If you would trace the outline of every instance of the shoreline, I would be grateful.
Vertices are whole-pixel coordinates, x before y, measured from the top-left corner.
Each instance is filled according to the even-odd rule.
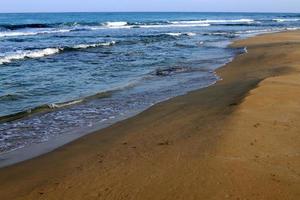
[[[140,110],[136,110],[128,112],[127,115],[122,115],[112,119],[107,120],[105,123],[100,123],[96,124],[92,127],[73,130],[69,133],[64,135],[58,135],[54,136],[49,140],[39,143],[34,143],[29,146],[22,147],[8,151],[9,152],[0,153],[0,169],[7,167],[33,159],[44,155],[71,143],[74,141],[93,133],[98,132],[106,128],[124,120],[131,118],[138,115],[143,112],[158,104],[169,101],[169,100],[177,97],[186,95],[191,92],[204,89],[212,86],[216,84],[217,82],[222,81],[222,78],[218,76],[217,71],[218,69],[223,67],[232,62],[235,58],[243,53],[239,52],[236,52],[236,55],[227,62],[217,68],[213,73],[216,77],[216,81],[206,86],[201,87],[197,89],[192,90],[176,96],[172,96],[165,99],[157,102],[146,107]],[[40,113],[30,113],[28,117],[35,117],[51,111],[43,111]],[[247,50],[243,50],[245,54]],[[235,42],[233,40],[231,43]],[[58,110],[62,108],[57,108]]]
[[[158,100],[153,104],[146,106],[144,108],[131,111],[124,115],[115,116],[113,117],[117,119],[108,119],[105,123],[99,122],[87,127],[68,130],[65,134],[51,135],[49,136],[51,139],[43,141],[36,141],[36,143],[31,143],[28,145],[17,147],[7,151],[0,152],[0,168],[8,166],[31,159],[38,156],[48,153],[79,138],[97,131],[99,131],[118,122],[132,117],[148,109],[154,105],[161,102],[167,101],[172,98],[179,96],[185,95],[190,92],[209,87],[213,85],[217,82],[221,80],[216,74],[217,69],[221,68],[225,66],[242,53],[242,51],[247,54],[247,49],[240,48],[241,52],[237,51],[233,57],[229,61],[224,63],[215,69],[213,72],[217,78],[216,77],[216,81],[208,85],[199,87],[200,88],[194,88],[189,91],[185,91],[184,93],[174,95],[162,100]],[[73,103],[77,105],[81,105],[85,102],[88,102],[98,96],[104,97],[118,89],[114,89],[112,90],[106,91],[95,94],[94,95],[85,97],[81,99],[76,99],[62,103],[47,104],[35,107],[29,111],[23,111],[16,113],[0,117],[0,122],[4,123],[9,122],[21,120],[27,120],[25,119],[41,116],[44,114],[55,112],[62,110],[64,110],[64,107],[54,107],[57,105],[66,104],[65,108],[70,107],[69,103],[74,102],[80,102],[78,103]],[[249,34],[244,36],[238,39],[231,40],[228,46],[230,46],[235,41],[257,36],[258,35],[268,34],[272,33],[276,33],[279,31],[273,31],[269,33],[265,33]]]
[[[265,96],[256,101],[255,95],[264,85],[275,82],[269,79],[288,76],[298,73],[297,52],[300,40],[299,31],[287,32],[266,34],[239,41],[235,41],[232,47],[237,48],[247,46],[248,54],[239,55],[230,63],[216,70],[222,80],[209,87],[191,92],[157,104],[136,116],[117,123],[112,126],[83,137],[42,156],[8,167],[0,169],[0,182],[3,186],[0,192],[7,199],[57,199],[58,195],[62,199],[189,199],[198,198],[215,199],[230,198],[267,199],[295,199],[300,196],[297,183],[300,179],[297,170],[299,155],[297,147],[299,143],[298,136],[292,130],[286,131],[287,127],[279,119],[275,120],[277,124],[281,124],[291,140],[283,141],[290,145],[287,150],[278,138],[279,133],[275,135],[269,130],[279,131],[266,122],[254,122],[263,115],[263,120],[275,117],[274,108],[264,111],[265,105],[272,106],[272,102],[268,102],[260,108],[260,101],[270,101]],[[296,123],[299,117],[293,114],[293,108],[297,107],[296,102],[291,102],[287,110]],[[287,170],[279,171],[270,167],[271,162]],[[259,95],[267,93],[271,96],[275,93],[268,88]],[[284,158],[274,156],[272,150],[279,155],[283,154],[288,156]],[[263,137],[266,132],[271,138],[272,144],[266,141],[271,139]],[[258,134],[260,127],[266,123],[266,127]],[[293,86],[299,84],[296,79]],[[277,100],[275,106],[280,107]],[[249,117],[250,112],[255,113]],[[290,99],[294,98],[293,94]]]
[[[97,124],[92,127],[85,130],[81,129],[77,130],[73,130],[71,134],[63,135],[52,136],[52,139],[48,140],[44,142],[31,144],[30,146],[21,147],[16,149],[11,150],[7,152],[0,153],[0,169],[6,167],[38,157],[42,155],[53,151],[78,139],[85,136],[102,130],[114,124],[127,119],[133,117],[159,103],[165,102],[173,98],[186,95],[191,92],[203,89],[212,86],[218,82],[222,81],[222,77],[219,77],[217,73],[217,70],[227,65],[233,61],[236,57],[240,55],[248,52],[246,46],[243,51],[244,53],[239,53],[237,52],[235,56],[231,58],[231,60],[218,67],[214,72],[215,76],[219,78],[217,80],[217,81],[205,87],[203,87],[193,90],[187,92],[187,93],[176,96],[170,97],[164,100],[159,101],[152,105],[141,110],[136,110],[132,112],[125,116],[120,116],[116,119],[110,120],[106,123]],[[29,117],[37,116],[50,111],[43,111],[40,113],[36,113],[34,112],[29,114]],[[23,112],[10,115],[8,115],[8,121],[15,116],[24,113],[28,113],[24,110]],[[243,40],[248,38],[257,36],[256,34],[251,36],[247,36],[238,40]],[[263,33],[257,35],[278,33],[275,31],[271,33]],[[228,45],[229,47],[237,40],[231,40],[233,41]],[[101,94],[105,94],[107,92],[101,92]],[[90,96],[85,98],[91,98]],[[72,101],[78,101],[77,99]],[[60,107],[56,110],[61,109]],[[97,94],[92,96],[97,96]],[[15,120],[19,120],[18,118]]]
[[[74,130],[67,134],[54,136],[49,140],[39,143],[34,143],[29,146],[22,147],[8,151],[9,152],[0,153],[0,170],[4,168],[36,158],[52,152],[70,143],[88,135],[102,130],[122,121],[132,118],[149,109],[153,106],[160,103],[169,101],[170,99],[185,95],[189,93],[194,91],[203,89],[212,86],[223,79],[218,79],[217,81],[207,86],[199,88],[177,96],[169,97],[161,101],[159,101],[152,105],[143,109],[139,110],[134,110],[129,112],[125,115],[122,115],[112,119],[107,120],[103,123],[95,124],[94,126],[87,129],[86,128],[78,129]],[[37,113],[32,116],[38,116],[44,113]],[[225,63],[218,68],[220,68],[226,65]],[[214,74],[219,78],[216,74],[214,70]],[[229,63],[233,61],[229,61]]]

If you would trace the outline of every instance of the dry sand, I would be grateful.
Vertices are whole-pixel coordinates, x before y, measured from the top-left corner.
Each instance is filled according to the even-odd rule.
[[[0,170],[0,200],[22,199],[29,200],[41,199],[66,200],[89,199],[134,199],[138,200],[213,199],[245,199],[296,200],[300,199],[300,32],[296,31],[258,36],[242,41],[235,42],[232,46],[237,47],[247,46],[249,53],[239,56],[231,63],[216,72],[224,79],[213,86],[184,95],[159,104],[134,117],[82,138],[55,151],[31,160]]]

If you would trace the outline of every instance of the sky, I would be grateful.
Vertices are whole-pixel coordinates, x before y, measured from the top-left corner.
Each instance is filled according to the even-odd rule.
[[[177,11],[186,12],[190,11],[203,12],[281,12],[293,12],[300,13],[300,0],[0,0],[0,12],[74,12],[114,12],[118,11],[122,12],[129,11]]]

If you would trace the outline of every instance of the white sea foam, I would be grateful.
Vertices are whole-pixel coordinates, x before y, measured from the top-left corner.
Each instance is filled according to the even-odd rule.
[[[268,32],[272,30],[270,29],[266,29],[264,30],[253,30],[239,31],[236,33],[238,34],[253,33]]]
[[[170,28],[175,27],[203,27],[210,26],[210,24],[163,24],[165,25],[161,24],[163,25],[142,25],[138,27],[143,28],[168,28],[172,27]]]
[[[172,21],[167,23],[169,24],[158,24],[133,25],[127,24],[129,23],[125,21],[113,22],[106,22],[101,25],[103,26],[96,26],[86,27],[87,30],[112,29],[119,29],[142,28],[161,28],[184,27],[203,27],[210,26],[211,24],[215,24],[238,23],[251,23],[255,21],[252,19],[237,19],[235,20],[201,20],[179,21]],[[63,33],[72,31],[74,29],[52,29],[36,30],[32,29],[34,30],[24,31],[8,31],[0,32],[0,37],[9,37],[26,36],[30,36],[42,34],[46,34]],[[287,21],[297,21],[300,19],[273,19],[280,22]]]
[[[128,23],[126,22],[106,22],[104,23],[100,26],[91,26],[86,29],[95,30],[111,29],[128,29],[133,27],[132,25],[128,25]]]
[[[231,33],[225,32],[215,32],[213,33],[209,33],[209,35],[213,35],[220,36],[224,35],[228,35]]]
[[[183,34],[181,33],[166,33],[166,35],[175,36],[181,36]]]
[[[183,35],[190,36],[194,36],[197,34],[195,33],[190,32],[184,33],[176,32],[178,33],[166,33],[166,35],[168,35],[178,37]]]
[[[126,22],[120,21],[122,22],[107,22],[105,23],[105,27],[112,28],[120,29],[121,28],[130,28],[133,26],[129,26],[127,22]]]
[[[300,21],[300,19],[296,18],[276,18],[278,19],[273,19],[273,21],[280,22],[293,22]]]
[[[200,20],[182,21],[172,21],[168,23],[170,24],[152,25],[144,25],[138,26],[141,28],[159,28],[178,27],[203,27],[210,26],[213,24],[218,24],[237,23],[251,23],[256,22],[252,19],[239,19],[235,20]]]
[[[148,24],[134,25],[130,25],[126,22],[106,22],[101,26],[97,26],[89,27],[90,30],[94,30],[109,29],[121,29],[140,28],[163,28],[182,27],[201,27],[210,26],[210,24],[208,23],[181,23],[171,22],[168,24],[152,24],[146,25]]]
[[[238,31],[235,33],[238,34],[255,35],[257,34],[264,33],[273,33],[287,30],[288,31],[299,30],[300,28],[300,27],[291,27],[289,28],[272,28],[268,29],[254,30]]]
[[[92,44],[82,44],[76,45],[72,48],[76,49],[80,49],[93,48],[103,46],[111,46],[115,44],[117,42],[113,41],[111,42],[98,43]]]
[[[7,63],[9,63],[16,60],[20,60],[28,58],[34,59],[35,58],[39,58],[51,55],[56,54],[60,52],[65,50],[66,48],[75,49],[79,49],[94,48],[102,46],[111,46],[115,44],[117,42],[113,41],[111,42],[107,42],[91,44],[82,44],[76,45],[72,47],[68,47],[62,48],[64,47],[53,48],[49,48],[38,50],[31,50],[19,51],[0,57],[0,65]]]
[[[13,54],[2,57],[0,57],[0,64],[9,63],[15,60],[18,60],[28,58],[40,58],[46,56],[47,56],[58,53],[61,50],[58,48],[47,48],[45,49],[40,50],[36,50],[30,51],[31,50],[25,51],[19,51]]]
[[[52,109],[59,108],[60,108],[73,105],[78,104],[84,101],[82,100],[76,100],[68,102],[64,103],[56,104],[55,103],[47,105],[50,106],[48,107]]]
[[[185,33],[185,35],[190,36],[195,36],[196,34],[197,33],[187,32],[189,33]]]
[[[252,19],[238,19],[236,20],[196,20],[192,21],[194,20],[188,21],[174,21],[169,23],[176,24],[212,24],[215,23],[213,24],[223,23],[221,24],[228,23],[251,23],[255,21]]]
[[[0,37],[11,37],[22,36],[26,36],[35,35],[38,33],[30,32],[0,32]]]
[[[69,32],[72,30],[68,29],[62,29],[60,30],[49,30],[33,32],[26,31],[28,32],[23,31],[25,32],[20,32],[10,31],[0,32],[0,37],[8,37],[25,36],[29,36],[42,34],[46,34],[61,33]]]
[[[94,30],[106,28],[112,28],[116,29],[129,28],[159,28],[178,27],[204,27],[209,26],[212,24],[217,24],[236,23],[251,23],[256,22],[252,19],[237,19],[235,20],[200,20],[180,21],[171,21],[167,23],[169,24],[152,24],[146,25],[148,24],[140,25],[130,25],[126,22],[106,22],[103,27],[93,27],[92,30]]]
[[[270,28],[268,29],[251,30],[239,31],[235,32],[238,34],[252,34],[267,33],[276,32],[285,30],[289,30],[291,28]]]
[[[286,28],[286,30],[291,31],[295,30],[299,30],[300,28],[300,27],[293,27],[289,28]]]

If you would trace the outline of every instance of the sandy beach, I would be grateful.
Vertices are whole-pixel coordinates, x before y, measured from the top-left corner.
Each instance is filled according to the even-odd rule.
[[[64,199],[69,200],[115,199],[156,200],[192,199],[279,200],[300,200],[300,82],[300,31],[293,31],[263,35],[232,43],[233,48],[247,47],[248,53],[236,57],[234,61],[219,69],[216,73],[223,79],[212,86],[186,94],[158,104],[134,117],[79,139],[52,152],[41,156],[0,170],[0,200]]]

